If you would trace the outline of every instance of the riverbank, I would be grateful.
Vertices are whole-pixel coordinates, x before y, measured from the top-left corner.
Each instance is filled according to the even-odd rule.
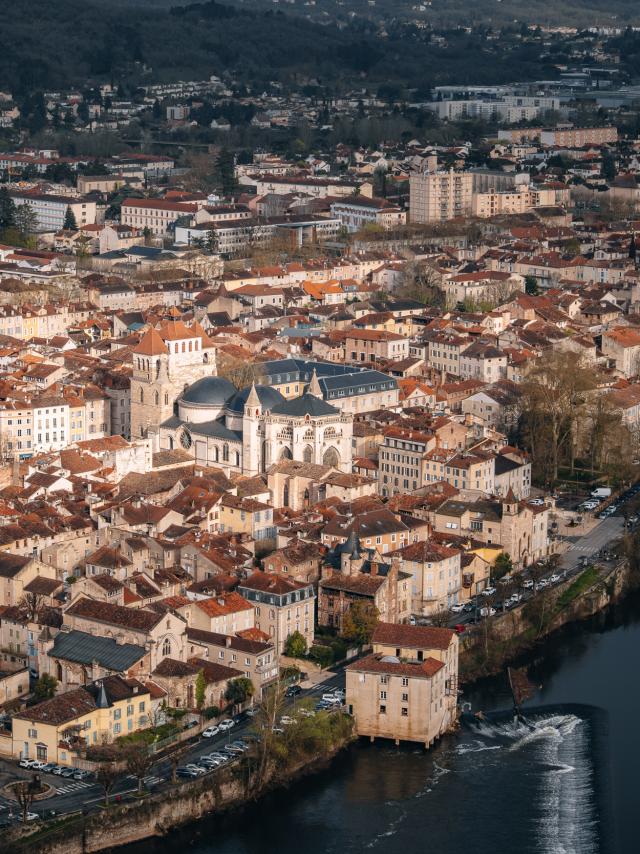
[[[461,685],[468,686],[479,679],[497,674],[521,655],[541,644],[560,629],[570,624],[592,617],[622,599],[628,591],[637,587],[639,581],[634,575],[628,561],[624,560],[613,566],[590,566],[579,575],[539,595],[525,604],[485,621],[471,634],[462,640],[459,670]]]
[[[276,761],[264,763],[259,756],[245,756],[241,762],[195,780],[177,783],[170,788],[123,804],[113,804],[96,814],[88,815],[78,814],[51,822],[35,831],[0,843],[0,851],[9,851],[13,854],[92,854],[115,849],[128,844],[162,836],[207,816],[219,815],[240,809],[278,789],[285,789],[294,782],[327,768],[334,758],[353,740],[351,719],[344,715],[339,716],[345,723],[336,727],[336,739],[319,757],[313,753],[298,757],[296,761],[283,767]]]

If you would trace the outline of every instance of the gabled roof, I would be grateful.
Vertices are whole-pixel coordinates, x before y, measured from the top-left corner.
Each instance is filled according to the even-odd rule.
[[[119,644],[114,639],[95,635],[86,632],[73,630],[69,632],[60,632],[56,637],[48,656],[76,663],[90,665],[95,661],[103,667],[109,670],[119,672],[125,672],[146,655],[145,647],[129,643]]]

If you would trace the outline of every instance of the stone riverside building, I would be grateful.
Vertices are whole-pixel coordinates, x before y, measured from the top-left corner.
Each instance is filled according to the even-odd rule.
[[[448,628],[401,625],[379,623],[372,637],[373,653],[346,667],[346,701],[349,711],[354,715],[357,735],[369,737],[372,741],[377,737],[421,743],[428,747],[454,724],[456,716],[458,673],[458,635]]]

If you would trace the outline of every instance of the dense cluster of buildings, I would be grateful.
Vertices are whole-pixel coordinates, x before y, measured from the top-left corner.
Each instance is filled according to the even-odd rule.
[[[230,681],[250,679],[255,702],[277,680],[292,636],[299,633],[310,650],[320,635],[342,635],[354,612],[366,605],[378,618],[368,654],[347,668],[347,701],[360,734],[431,743],[452,724],[456,714],[458,637],[449,627],[414,625],[466,604],[490,585],[496,559],[507,554],[517,570],[551,554],[553,498],[532,492],[532,460],[518,443],[525,380],[537,361],[551,353],[573,354],[594,371],[594,391],[618,413],[634,442],[640,428],[640,275],[636,258],[638,140],[620,148],[615,128],[560,125],[508,129],[482,146],[487,166],[474,166],[471,145],[432,147],[416,141],[369,150],[340,147],[294,163],[265,151],[235,168],[236,191],[225,197],[184,188],[169,158],[142,154],[104,159],[104,174],[88,174],[83,158],[60,158],[55,151],[25,150],[0,155],[15,213],[30,205],[32,241],[23,247],[0,243],[0,612],[0,698],[13,717],[12,732],[0,732],[0,754],[72,764],[91,745],[157,724],[168,708],[198,713],[203,707],[223,707]],[[553,97],[442,90],[431,107],[444,117],[484,115],[485,106],[506,120],[533,119],[561,106]],[[34,681],[45,674],[56,679],[56,696],[26,708]],[[75,176],[74,187],[44,178],[48,168],[64,162]],[[607,218],[589,210],[585,200],[595,189],[613,205]],[[171,103],[168,119],[180,123],[187,114]]]

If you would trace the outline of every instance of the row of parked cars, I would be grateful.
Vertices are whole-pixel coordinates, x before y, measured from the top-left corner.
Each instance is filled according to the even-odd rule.
[[[193,779],[216,770],[216,769],[228,764],[236,759],[249,749],[250,745],[246,739],[237,739],[219,750],[213,752],[202,756],[197,760],[180,767],[176,771],[177,775],[183,778],[188,778]]]
[[[20,767],[43,773],[50,773],[65,778],[71,778],[82,781],[87,779],[91,776],[90,772],[78,769],[68,767],[33,759],[23,758],[18,763]]]

